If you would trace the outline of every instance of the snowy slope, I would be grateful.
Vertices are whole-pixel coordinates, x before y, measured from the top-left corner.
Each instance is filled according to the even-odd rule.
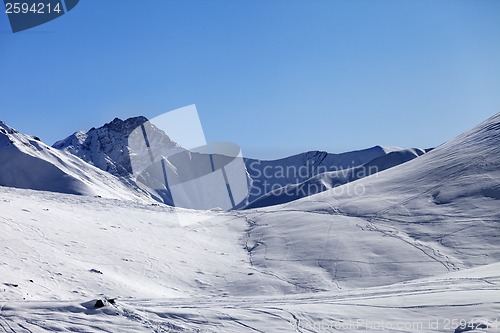
[[[441,332],[500,332],[498,314],[500,310],[500,268],[497,263],[475,270],[461,272],[465,276],[446,275],[427,280],[374,288],[325,293],[281,296],[203,298],[203,297],[156,300],[119,300],[113,305],[100,309],[92,309],[93,302],[64,301],[54,302],[10,302],[4,305],[0,313],[0,328],[5,332],[46,332],[51,331],[74,332],[199,332],[359,332],[419,332],[426,333]],[[469,323],[483,323],[483,328],[471,331]]]
[[[288,185],[278,188],[259,197],[246,206],[246,209],[263,207],[286,203],[292,201],[311,195],[319,193],[340,185],[357,180],[378,172],[382,171],[411,160],[425,153],[423,149],[413,148],[415,149],[400,149],[391,151],[386,154],[373,159],[365,164],[334,171],[329,171],[320,173],[300,183],[289,183]]]
[[[284,205],[249,211],[245,215],[249,222],[249,242],[254,264],[302,287],[321,289],[374,286],[403,281],[496,262],[500,260],[500,249],[498,245],[500,213],[500,114],[497,115],[468,132],[424,155],[409,162],[328,191]]]
[[[283,205],[243,211],[192,211],[127,201],[0,187],[0,284],[0,332],[76,332],[323,332],[327,331],[463,332],[458,327],[460,319],[491,326],[479,331],[496,332],[500,307],[500,250],[498,246],[500,213],[498,209],[500,114],[481,125],[426,154],[406,163],[318,194]],[[116,302],[100,309],[94,309],[95,298],[117,297]],[[206,218],[200,223],[179,225],[179,215],[184,219]],[[346,326],[353,321],[359,326]]]
[[[341,206],[341,210],[350,213],[372,214],[387,211],[395,212],[400,207],[410,204],[414,201],[426,201],[425,209],[440,209],[453,207],[461,211],[465,209],[459,205],[461,198],[466,198],[476,200],[483,200],[487,203],[498,203],[499,196],[500,174],[500,113],[496,115],[469,131],[442,145],[417,159],[385,171],[377,176],[365,178],[357,185],[361,185],[367,189],[362,197],[346,193],[339,195],[332,193],[325,193],[331,200]],[[346,185],[345,192],[357,184]],[[385,194],[383,199],[375,197],[379,194]],[[370,205],[369,201],[377,201],[376,205]],[[317,198],[324,197],[320,194]]]
[[[248,254],[245,246],[247,225],[245,217],[219,212],[177,212],[189,215],[203,214],[212,216],[211,220],[185,227],[178,227],[173,208],[113,200],[16,189],[0,188],[0,234],[1,246],[0,331],[5,332],[103,332],[318,332],[331,331],[348,332],[355,330],[371,332],[382,331],[378,325],[395,325],[385,331],[422,332],[453,332],[460,320],[478,320],[494,327],[500,308],[500,265],[496,264],[393,285],[386,283],[379,287],[358,289],[354,288],[318,292],[310,288],[295,288],[295,280],[285,281],[283,270],[260,266],[255,257]],[[116,298],[115,303],[100,309],[94,309],[95,299]],[[282,251],[292,253],[298,244],[291,241]],[[308,268],[308,261],[290,263],[297,268]],[[311,284],[317,280],[316,270],[309,269]],[[287,235],[292,238],[301,236],[292,229]],[[415,266],[421,265],[418,258],[409,257]],[[315,220],[322,221],[325,216],[315,215]],[[299,219],[301,213],[289,212]],[[490,327],[486,332],[500,332]],[[346,235],[345,242],[354,241]],[[322,245],[311,243],[308,248]]]
[[[14,187],[82,195],[98,195],[104,197],[152,201],[147,195],[129,184],[125,184],[115,177],[88,164],[70,154],[53,149],[37,139],[28,135],[19,133],[4,123],[0,121],[0,185]]]

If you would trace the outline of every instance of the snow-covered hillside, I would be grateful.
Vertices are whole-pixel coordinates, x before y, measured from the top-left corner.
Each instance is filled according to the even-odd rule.
[[[305,181],[299,182],[300,178],[289,179],[286,186],[280,187],[260,196],[245,207],[246,209],[263,207],[286,203],[295,200],[325,191],[334,187],[354,181],[406,162],[424,154],[425,150],[416,148],[412,149],[391,149],[383,149],[384,154],[369,161],[363,164],[345,168],[342,164],[339,168],[334,164],[323,168],[327,170],[335,169],[335,171],[328,171],[318,173],[317,169],[310,173],[311,177]],[[359,152],[358,157],[358,161],[362,161],[371,158],[370,154],[363,154],[363,152]],[[378,150],[379,146],[367,151]],[[335,163],[333,160],[325,163]],[[268,183],[273,180],[267,180]],[[355,160],[351,163],[354,164]]]
[[[86,163],[73,155],[59,151],[48,146],[35,137],[23,134],[19,132],[0,121],[0,185],[14,187],[73,194],[97,196],[135,200],[152,201],[148,195],[132,184],[123,182],[114,176]]]
[[[363,165],[377,158],[384,156],[388,153],[401,150],[401,148],[376,146],[371,148],[337,154],[329,153],[322,151],[311,151],[276,160],[269,160],[247,159],[245,161],[249,175],[252,181],[250,193],[248,202],[252,202],[264,195],[289,185],[296,186],[305,181],[322,173],[343,170]]]
[[[240,211],[193,211],[129,201],[0,187],[0,284],[0,331],[9,332],[101,332],[324,332],[335,331],[458,332],[471,331],[498,332],[500,304],[499,191],[500,171],[500,113],[482,124],[419,158],[381,172],[284,205]],[[179,218],[197,220],[202,215],[204,222],[180,225]],[[95,309],[96,299],[103,299],[104,307]],[[461,320],[472,325],[460,329]]]
[[[376,174],[285,205],[250,211],[245,215],[249,222],[249,242],[254,264],[302,287],[326,290],[333,288],[372,286],[398,282],[500,261],[500,249],[498,245],[500,213],[500,113],[472,130],[414,160]]]

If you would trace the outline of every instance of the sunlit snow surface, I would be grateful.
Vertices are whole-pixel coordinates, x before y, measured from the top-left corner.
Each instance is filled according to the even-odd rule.
[[[212,211],[196,212],[130,201],[5,188],[0,188],[0,332],[289,332],[459,332],[460,320],[483,325],[475,331],[500,332],[495,327],[500,319],[500,157],[500,114],[471,131],[410,162],[322,193],[283,205],[253,210],[226,212]],[[100,309],[92,307],[98,298],[116,298],[116,302]],[[188,219],[209,218],[200,223],[179,225],[178,214]],[[356,186],[364,188],[362,193],[351,191]]]

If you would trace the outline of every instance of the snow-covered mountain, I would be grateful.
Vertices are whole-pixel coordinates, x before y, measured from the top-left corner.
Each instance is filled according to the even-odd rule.
[[[428,276],[500,261],[500,249],[498,245],[500,212],[500,115],[499,113],[477,127],[420,157],[376,174],[288,204],[248,211],[244,216],[249,220],[248,243],[254,264],[302,287],[321,289],[374,286]]]
[[[123,199],[152,201],[151,197],[132,183],[126,183],[112,175],[97,168],[68,153],[54,149],[45,144],[35,137],[20,133],[3,122],[0,122],[0,185],[5,186],[21,188],[56,192],[72,194],[98,196]]]
[[[314,332],[337,331],[459,332],[472,331],[497,332],[500,292],[499,204],[500,196],[500,113],[470,131],[411,161],[317,194],[282,205],[238,211],[196,211],[118,200],[0,187],[0,284],[0,331],[11,332],[101,332]],[[205,217],[203,222],[180,226],[178,215],[186,219]],[[102,299],[103,308],[96,308],[96,299]],[[471,326],[459,328],[463,320]]]
[[[251,186],[248,201],[250,203],[267,194],[286,186],[295,186],[305,181],[322,173],[348,169],[359,166],[394,151],[401,150],[399,148],[375,146],[367,149],[337,154],[329,153],[322,151],[311,151],[276,160],[268,160],[246,159],[245,162],[251,182]]]
[[[255,200],[250,202],[245,208],[256,208],[275,205],[285,203],[328,190],[334,187],[354,181],[406,162],[424,154],[425,150],[416,148],[412,149],[384,148],[378,146],[373,148],[363,151],[340,154],[340,156],[348,155],[352,160],[352,166],[347,167],[340,162],[337,168],[335,158],[339,156],[332,154],[328,155],[332,161],[327,161],[323,160],[319,163],[321,166],[307,174],[310,178],[300,183],[300,179],[306,177],[297,177],[286,181],[286,185],[282,187],[270,186],[273,190],[260,196],[256,196]],[[359,166],[359,164],[368,159],[369,161]],[[311,162],[307,161],[304,165],[308,165]],[[370,160],[375,155],[381,155]],[[327,170],[322,172],[318,170]]]
[[[53,144],[53,148],[66,151],[99,168],[114,175],[124,177],[130,177],[133,173],[130,157],[130,149],[128,140],[130,133],[142,125],[147,126],[150,144],[155,147],[164,147],[161,149],[169,149],[178,147],[177,143],[173,142],[165,133],[157,128],[144,117],[140,116],[123,120],[116,118],[112,121],[98,128],[93,128],[87,131],[80,131],[73,134],[68,137]]]
[[[269,193],[286,186],[295,187],[313,177],[321,177],[319,174],[360,167],[376,159],[391,154],[389,158],[382,161],[374,162],[383,169],[393,166],[419,155],[422,150],[409,151],[398,148],[376,146],[368,149],[338,154],[315,151],[308,152],[277,160],[267,161],[248,158],[244,160],[249,178],[249,198],[239,206],[240,208],[251,202],[257,202],[250,207],[259,207],[263,204],[276,204],[299,198],[300,196],[275,199],[276,195]],[[169,138],[167,134],[148,121],[145,117],[140,116],[123,120],[117,118],[101,127],[75,133],[63,140],[56,142],[53,147],[70,153],[99,168],[112,174],[133,181],[133,172],[130,158],[130,154],[135,152],[129,145],[129,135],[141,125],[145,126],[148,134],[151,147],[155,151],[166,151],[174,149],[183,150]],[[158,200],[170,205],[174,204],[167,186],[161,186],[159,189],[146,189]],[[172,168],[179,172],[181,168],[176,167],[175,157],[171,157]],[[189,154],[190,159],[204,158],[196,154]],[[344,183],[358,178],[352,176],[344,178]],[[331,181],[331,186],[337,185],[343,182]],[[306,195],[317,193],[319,191],[309,191]],[[149,162],[149,156],[144,155],[144,160]],[[178,159],[177,163],[185,163],[185,161]],[[317,182],[313,179],[309,182]]]

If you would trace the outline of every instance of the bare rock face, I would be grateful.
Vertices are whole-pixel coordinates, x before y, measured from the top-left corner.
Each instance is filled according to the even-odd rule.
[[[142,125],[149,126],[148,133],[152,133],[151,141],[168,148],[179,146],[169,138],[168,135],[147,121],[149,120],[143,116],[139,116],[123,120],[117,118],[99,128],[93,128],[85,132],[83,131],[76,132],[65,139],[54,143],[53,147],[70,153],[99,168],[116,176],[127,177],[132,174],[132,168],[129,154],[130,150],[128,142],[128,137],[133,130]]]

